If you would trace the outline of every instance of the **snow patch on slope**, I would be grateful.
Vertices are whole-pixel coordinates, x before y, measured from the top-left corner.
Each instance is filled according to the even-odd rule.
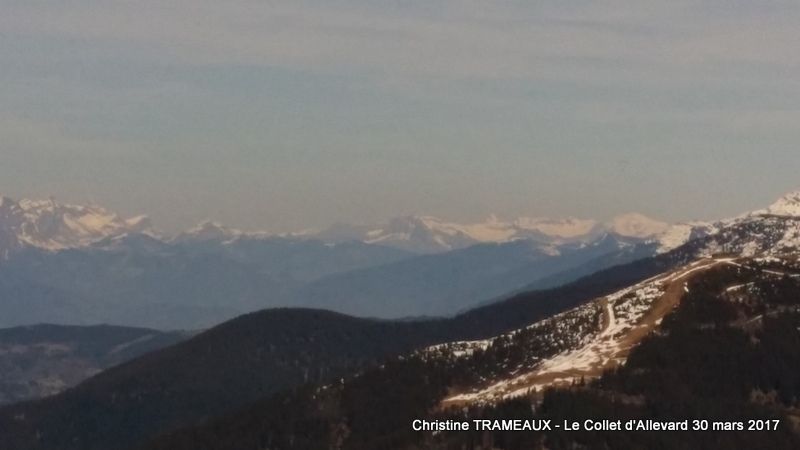
[[[704,222],[691,222],[687,223],[682,223],[671,226],[665,231],[654,239],[658,244],[657,253],[659,254],[668,252],[683,245],[692,240],[697,239],[714,233],[719,230],[716,225]]]

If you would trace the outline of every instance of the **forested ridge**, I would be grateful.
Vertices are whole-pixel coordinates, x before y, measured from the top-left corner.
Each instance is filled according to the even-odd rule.
[[[377,365],[390,358],[434,344],[450,341],[487,338],[528,325],[671,268],[686,259],[685,254],[676,253],[639,261],[602,271],[565,286],[548,290],[522,293],[503,301],[478,308],[449,319],[392,321],[357,318],[327,311],[304,309],[273,309],[245,315],[216,327],[175,346],[155,352],[106,371],[63,393],[40,401],[19,404],[0,409],[0,439],[15,449],[100,450],[126,449],[143,443],[157,434],[200,423],[214,417],[230,413],[261,398],[266,398],[285,389],[326,384]],[[428,396],[427,391],[407,392],[411,397]]]
[[[326,448],[349,449],[522,449],[619,448],[791,449],[800,447],[797,425],[800,389],[800,285],[797,278],[765,276],[763,271],[750,271],[728,266],[709,271],[691,283],[679,307],[666,317],[658,332],[647,337],[630,355],[627,364],[592,381],[577,380],[573,387],[545,391],[533,397],[443,411],[438,404],[452,385],[484,370],[491,350],[467,360],[426,359],[423,355],[393,359],[382,366],[323,388],[287,392],[201,426],[165,434],[142,449],[200,450],[230,448],[311,449]],[[445,419],[502,418],[567,420],[598,419],[625,419],[738,421],[776,419],[781,421],[776,431],[639,432],[455,432],[423,433],[410,430],[414,418]],[[470,360],[483,362],[471,368]]]

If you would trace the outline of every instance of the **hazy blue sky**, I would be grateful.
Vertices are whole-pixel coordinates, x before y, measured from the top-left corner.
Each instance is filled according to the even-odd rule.
[[[366,222],[406,213],[426,213],[456,220],[478,219],[493,212],[500,215],[605,217],[631,209],[668,220],[722,217],[764,205],[784,191],[800,187],[800,1],[738,0],[519,1],[421,0],[400,1],[102,0],[0,0],[0,192],[17,197],[55,196],[75,203],[92,200],[127,214],[146,212],[168,231],[212,217],[238,227],[283,230],[321,226],[337,221]]]

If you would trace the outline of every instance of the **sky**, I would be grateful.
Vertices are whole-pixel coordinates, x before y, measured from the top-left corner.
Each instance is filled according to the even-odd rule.
[[[632,210],[670,221],[726,217],[765,206],[782,193],[800,187],[800,2],[779,0],[561,1],[385,0],[256,1],[252,0],[0,0],[0,192],[17,198],[54,196],[62,201],[97,203],[130,215],[147,212],[162,229],[177,231],[209,217],[240,228],[284,231],[321,227],[338,222],[366,223],[406,214],[428,214],[459,221],[479,220],[494,212],[501,217],[537,216],[605,218]]]

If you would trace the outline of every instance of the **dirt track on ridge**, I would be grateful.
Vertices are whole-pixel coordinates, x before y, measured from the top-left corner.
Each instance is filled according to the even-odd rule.
[[[573,368],[562,370],[549,370],[545,367],[514,378],[503,385],[502,389],[491,388],[491,398],[502,397],[508,398],[541,391],[546,387],[570,385],[575,380],[597,378],[605,371],[623,364],[633,348],[658,327],[662,319],[678,305],[686,292],[689,279],[727,260],[705,260],[661,276],[651,282],[663,281],[663,294],[656,298],[641,318],[632,328],[625,329],[622,336],[618,333],[611,335],[607,333],[615,320],[613,307],[609,303],[608,297],[597,299],[602,310],[601,329],[594,342],[588,345],[593,347],[586,350],[592,351],[598,362],[587,368]],[[441,402],[440,407],[462,406],[477,401],[489,401],[481,397],[465,399],[456,392]],[[603,345],[603,340],[613,341],[615,345]]]

